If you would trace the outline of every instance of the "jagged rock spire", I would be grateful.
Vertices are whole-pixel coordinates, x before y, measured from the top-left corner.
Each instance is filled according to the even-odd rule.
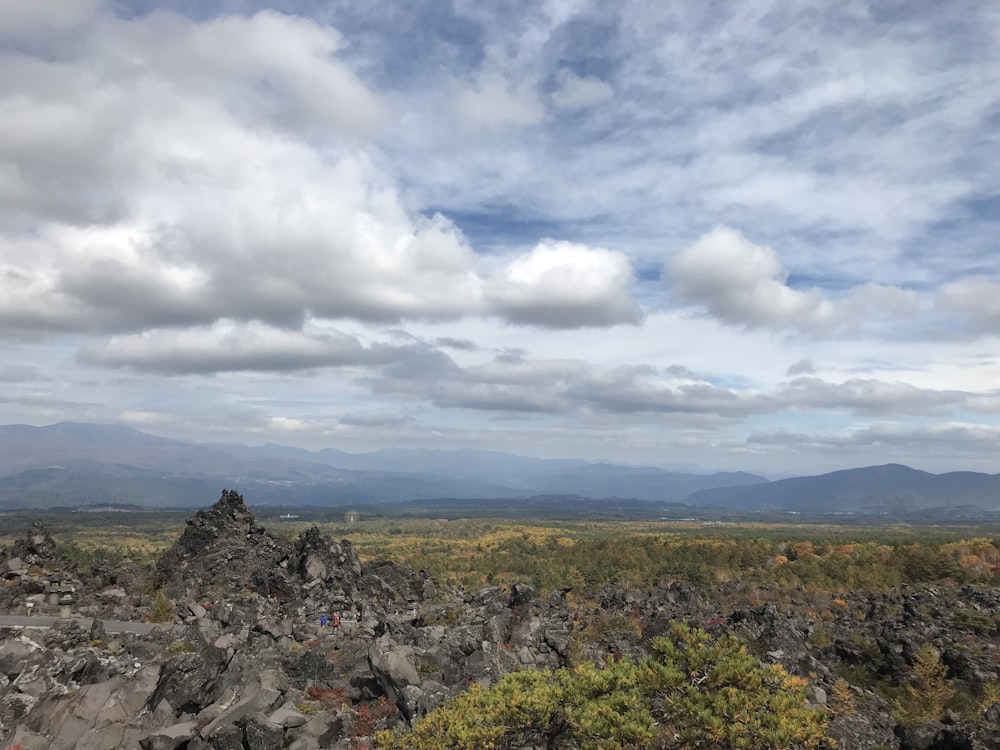
[[[296,599],[298,589],[290,580],[287,571],[291,548],[256,523],[255,517],[236,490],[223,490],[221,497],[210,509],[198,511],[189,521],[183,535],[161,558],[157,565],[157,577],[169,595],[176,598],[191,595],[210,597],[228,595],[247,590],[266,597],[275,597],[284,601]]]
[[[13,547],[13,557],[17,557],[29,565],[44,564],[55,561],[57,558],[55,542],[46,529],[41,519],[36,519],[24,539],[16,540]]]

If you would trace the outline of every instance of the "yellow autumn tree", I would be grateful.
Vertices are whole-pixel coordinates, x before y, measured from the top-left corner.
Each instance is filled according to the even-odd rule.
[[[955,694],[954,688],[947,681],[947,668],[941,661],[938,653],[930,644],[925,644],[918,649],[914,659],[912,679],[904,688],[904,693],[894,702],[895,714],[900,723],[910,725],[938,719],[942,716],[948,703]]]

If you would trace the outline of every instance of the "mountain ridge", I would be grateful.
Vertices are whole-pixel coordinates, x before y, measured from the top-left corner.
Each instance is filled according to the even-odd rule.
[[[693,489],[767,480],[756,475],[727,473],[695,475],[649,467],[590,463],[572,459],[538,459],[498,452],[463,449],[450,451],[393,449],[354,454],[330,448],[315,451],[280,445],[197,444],[153,436],[128,426],[63,423],[49,426],[0,425],[0,508],[117,502],[142,505],[196,507],[209,489],[216,491],[220,485],[246,488],[262,504],[336,505],[346,503],[402,502],[439,498],[523,498],[536,494],[581,494],[593,498],[612,497],[665,502],[682,500]]]
[[[386,449],[359,454],[331,448],[312,450],[282,445],[200,444],[158,437],[127,426],[62,422],[51,426],[0,425],[0,509],[104,504],[111,502],[148,507],[195,507],[222,486],[241,486],[261,505],[328,506],[454,500],[518,503],[521,514],[530,510],[531,499],[557,496],[685,505],[697,510],[823,514],[898,515],[938,512],[1000,513],[1000,474],[957,471],[935,474],[896,463],[843,469],[821,474],[772,480],[748,472],[687,473],[652,467],[573,459],[541,459],[483,450]]]
[[[878,505],[876,512],[924,511],[938,508],[972,506],[989,513],[1000,508],[1000,475],[961,471],[934,474],[900,464],[891,463],[866,467],[839,470],[818,475],[788,478],[773,481],[761,486],[721,487],[695,492],[687,500],[697,506],[749,510],[773,509],[800,512],[856,513],[873,511],[873,503]]]

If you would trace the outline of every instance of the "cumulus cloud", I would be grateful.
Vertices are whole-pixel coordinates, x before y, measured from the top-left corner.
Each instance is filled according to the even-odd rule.
[[[7,208],[0,221],[7,234],[0,253],[0,325],[8,338],[72,331],[126,332],[165,327],[210,326],[219,319],[257,321],[297,329],[309,316],[380,321],[500,313],[514,322],[567,327],[634,321],[639,313],[630,299],[631,268],[622,254],[553,242],[511,262],[491,284],[492,302],[483,302],[488,275],[463,233],[446,216],[415,212],[359,136],[377,132],[391,109],[338,58],[344,43],[338,31],[313,21],[265,11],[248,17],[224,16],[200,23],[163,11],[125,21],[106,13],[79,27],[79,44],[53,46],[60,59],[8,53],[0,81],[0,163],[0,194]],[[538,116],[527,90],[509,91],[495,74],[482,74],[466,108],[477,117],[527,122]],[[117,39],[113,50],[100,42],[105,36]],[[543,295],[552,295],[554,309],[546,311]]]
[[[772,248],[752,243],[736,230],[721,226],[707,233],[673,257],[667,265],[667,271],[675,283],[675,293],[681,301],[703,308],[710,314],[727,323],[748,327],[767,327],[813,329],[829,327],[835,318],[835,308],[820,290],[798,291],[787,285],[788,273]]]
[[[492,309],[509,321],[554,328],[570,328],[582,326],[607,326],[624,323],[637,323],[642,313],[630,294],[634,279],[631,265],[624,253],[567,242],[543,240],[530,253],[515,258],[493,276],[486,292]]]
[[[661,374],[651,367],[632,366],[592,372],[589,377],[574,384],[568,389],[568,394],[583,406],[599,411],[620,414],[681,414],[733,418],[772,409],[767,397],[751,392],[739,392],[682,374],[680,377],[668,371]]]
[[[358,340],[345,334],[329,330],[313,333],[282,330],[259,323],[237,323],[233,321],[220,321],[211,326],[175,330],[156,329],[137,334],[116,336],[104,345],[87,349],[80,355],[84,363],[166,374],[204,374],[239,371],[293,371],[313,368],[355,365],[368,361],[369,352]]]
[[[850,290],[840,302],[840,311],[843,319],[856,322],[870,315],[886,315],[900,319],[912,318],[920,311],[920,297],[914,290],[876,283],[865,283]]]
[[[975,275],[955,280],[946,284],[941,289],[937,298],[937,304],[942,310],[958,315],[962,323],[974,330],[987,330],[996,331],[1000,325],[1000,282],[981,275]]]
[[[58,62],[18,55],[3,70],[5,96],[0,99],[0,193],[11,208],[3,214],[11,234],[0,253],[0,322],[6,332],[91,329],[117,331],[192,324],[208,325],[221,318],[260,319],[278,325],[300,325],[306,314],[383,320],[458,315],[478,309],[481,285],[471,248],[453,224],[440,215],[422,216],[405,209],[395,187],[362,151],[346,147],[352,131],[367,131],[381,115],[378,99],[336,58],[340,35],[309,20],[264,13],[197,24],[166,12],[128,21],[105,17],[95,32],[61,53],[75,56]],[[300,120],[327,131],[323,149],[300,137]],[[116,38],[115,52],[99,46],[101,35]],[[18,231],[24,222],[36,223],[33,232]]]
[[[351,68],[335,56],[346,46],[338,30],[306,18],[263,10],[251,16],[228,15],[197,24],[160,12],[147,22],[133,26],[150,64],[170,70],[188,90],[198,90],[208,81],[208,93],[226,89],[226,101],[244,117],[266,122],[285,131],[324,134],[331,130],[367,138],[378,133],[388,122],[390,114],[387,103],[363,84]]]
[[[564,68],[559,71],[556,77],[557,88],[552,93],[553,104],[559,109],[572,111],[585,109],[610,100],[614,94],[612,87],[605,82],[597,78],[579,76],[571,70]]]
[[[498,71],[487,69],[465,84],[457,86],[454,96],[455,111],[461,121],[470,127],[497,130],[535,125],[541,122],[545,116],[544,106],[535,88],[528,82],[514,84]]]
[[[804,374],[810,374],[815,372],[815,365],[810,359],[803,359],[790,365],[786,372],[786,374],[790,376]]]
[[[666,272],[674,283],[674,293],[679,301],[703,310],[724,323],[749,328],[768,328],[792,330],[813,334],[855,331],[875,325],[885,318],[896,319],[913,315],[919,309],[918,295],[913,291],[875,283],[860,284],[835,299],[819,288],[800,290],[789,284],[789,272],[775,251],[770,247],[753,243],[737,230],[720,225],[672,257],[666,265]]]
[[[345,157],[332,167],[323,164],[320,156],[288,143],[257,142],[254,135],[234,131],[227,165],[217,161],[227,147],[197,157],[204,174],[188,189],[182,180],[161,197],[159,218],[152,210],[111,226],[49,227],[37,237],[14,243],[2,263],[0,315],[10,328],[72,330],[83,327],[112,330],[211,322],[222,317],[265,320],[278,325],[299,325],[306,315],[398,321],[401,317],[448,317],[475,311],[481,303],[481,287],[472,250],[456,227],[439,215],[426,218],[406,214],[392,186],[384,183],[366,158]],[[237,167],[238,154],[246,147],[246,161]]]
[[[46,82],[18,95],[18,118],[3,118],[7,160],[17,166],[13,173],[37,177],[0,186],[23,217],[48,221],[35,236],[18,237],[0,262],[0,317],[8,332],[93,329],[123,331],[165,326],[208,325],[221,318],[260,319],[279,326],[298,326],[307,315],[384,321],[419,317],[444,318],[482,312],[483,278],[470,245],[452,222],[438,214],[426,217],[407,211],[395,187],[364,154],[348,150],[321,151],[289,136],[304,122],[346,133],[368,130],[385,109],[335,57],[342,43],[336,30],[267,12],[248,18],[222,18],[199,25],[165,12],[132,22],[105,19],[103,33],[117,32],[121,46],[147,62],[141,76],[85,46],[76,72],[35,59],[19,59],[21,81]],[[516,322],[566,327],[636,321],[639,311],[630,298],[631,269],[624,255],[562,243],[549,243],[514,261],[491,283],[492,310]],[[316,111],[292,111],[328,101],[341,119]],[[504,89],[495,77],[484,74],[482,96]],[[114,120],[128,122],[127,138],[110,140]],[[50,176],[42,166],[59,161],[59,181]],[[319,88],[301,91],[304,79]],[[78,121],[95,125],[80,132]],[[508,117],[518,108],[500,107]],[[546,294],[556,303],[546,310]]]
[[[792,436],[835,427],[852,434],[871,416],[906,427],[930,414],[996,421],[998,285],[994,275],[996,206],[997,14],[924,3],[874,15],[853,5],[718,8],[702,4],[543,2],[511,11],[481,3],[400,3],[389,22],[379,5],[335,2],[311,19],[230,2],[228,12],[172,11],[97,0],[52,3],[0,0],[0,335],[26,371],[0,366],[9,419],[153,419],[152,412],[190,414],[186,429],[200,434],[205,413],[237,439],[250,423],[263,434],[292,425],[295,442],[331,429],[424,443],[435,428],[482,446],[491,432],[516,451],[552,437],[585,453],[657,461],[682,442],[697,446],[683,460],[754,468],[762,443],[746,443],[745,433],[780,423]],[[154,376],[209,374],[190,389]],[[950,457],[945,439],[924,449],[944,466]],[[829,455],[869,457],[871,443]],[[665,248],[684,248],[660,275]],[[420,335],[394,335],[385,326],[406,326]],[[539,428],[510,431],[497,420]]]
[[[813,377],[799,377],[787,384],[778,395],[779,401],[789,407],[817,409],[842,409],[860,413],[924,414],[939,411],[948,406],[955,406],[966,400],[970,394],[954,391],[945,391],[920,388],[904,382],[888,382],[875,379],[852,378],[842,382],[836,383]]]
[[[427,400],[437,406],[503,413],[628,416],[639,422],[670,416],[672,420],[704,425],[723,420],[737,422],[760,415],[783,415],[794,420],[809,415],[845,412],[860,415],[892,416],[907,419],[965,409],[996,414],[998,400],[995,393],[921,387],[902,381],[855,377],[837,381],[809,376],[770,386],[758,385],[735,378],[709,378],[681,365],[658,367],[648,364],[600,366],[581,359],[540,358],[521,351],[513,356],[501,353],[489,361],[461,365],[430,345],[417,343],[392,351],[392,358],[378,375],[368,376],[362,381],[376,392]]]
[[[298,137],[319,128],[326,135],[354,136],[375,131],[388,121],[386,106],[336,55],[342,43],[338,32],[308,20],[265,11],[250,17],[224,16],[200,24],[164,11],[126,21],[105,12],[94,23],[81,25],[73,45],[57,37],[40,39],[34,54],[5,51],[0,69],[0,136],[0,158],[15,169],[4,170],[0,192],[12,209],[6,216],[105,222],[142,207],[142,198],[156,200],[169,190],[227,177],[240,179],[232,170],[270,140]],[[159,185],[165,189],[152,196],[135,195],[136,188],[150,189]],[[247,171],[268,166],[250,160]]]
[[[365,379],[365,383],[377,393],[392,394],[424,399],[439,407],[468,409],[482,411],[528,413],[558,413],[566,410],[568,406],[560,394],[569,380],[580,373],[583,363],[563,361],[528,362],[521,359],[515,361],[499,358],[487,363],[463,368],[441,352],[424,347],[412,347],[395,362],[384,368],[381,373]]]
[[[995,415],[1000,414],[1000,391],[995,390],[991,392],[981,393],[970,393],[963,403],[963,406],[970,411],[982,414],[991,414]]]
[[[0,15],[0,37],[30,39],[49,36],[55,33],[76,29],[97,15],[105,4],[104,0],[75,0],[74,2],[60,3],[47,7],[32,0],[4,0],[3,11]]]
[[[669,414],[688,421],[733,419],[774,408],[773,400],[764,395],[721,387],[699,378],[685,368],[658,369],[648,365],[608,368],[598,367],[580,360],[536,359],[498,356],[489,362],[462,367],[440,354],[426,351],[412,359],[401,359],[367,382],[377,392],[427,399],[437,406],[503,413],[578,415],[584,414],[645,415],[660,419]]]

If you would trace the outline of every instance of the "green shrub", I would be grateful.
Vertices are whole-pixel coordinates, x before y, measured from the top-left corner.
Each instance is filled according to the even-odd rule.
[[[824,737],[826,715],[805,705],[806,681],[788,675],[779,665],[762,667],[737,638],[727,634],[715,640],[706,632],[675,623],[668,637],[654,640],[654,654],[639,661],[623,660],[601,669],[591,663],[552,672],[530,671],[508,674],[490,689],[476,686],[415,723],[412,731],[382,732],[376,739],[380,750],[470,750],[487,747],[496,750],[542,747],[552,750],[575,748],[652,748],[665,739],[668,747],[729,749],[766,747],[775,750],[816,747]]]
[[[174,604],[166,596],[162,590],[158,590],[153,597],[150,616],[151,621],[155,623],[162,623],[171,622],[174,617]]]
[[[951,624],[958,629],[968,630],[978,634],[984,634],[996,632],[998,628],[998,622],[993,616],[970,608],[964,608],[956,611],[951,617]]]

